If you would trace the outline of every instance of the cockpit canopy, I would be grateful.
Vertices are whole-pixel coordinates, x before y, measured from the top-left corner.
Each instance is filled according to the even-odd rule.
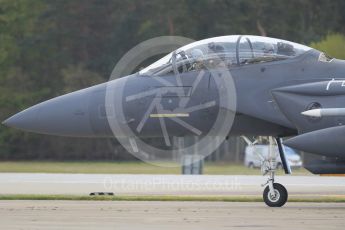
[[[310,50],[311,48],[303,45],[279,39],[256,36],[242,36],[235,35],[231,36],[225,36],[212,38],[199,41],[192,43],[178,49],[162,58],[139,72],[142,75],[154,75],[159,76],[176,72],[182,72],[195,71],[201,69],[222,68],[229,68],[237,66],[277,61],[294,58]]]

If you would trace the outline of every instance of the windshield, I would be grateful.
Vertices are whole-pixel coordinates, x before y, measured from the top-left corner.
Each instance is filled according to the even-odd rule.
[[[306,46],[284,40],[257,36],[241,36],[236,35],[232,36],[225,36],[207,39],[195,42],[182,47],[160,59],[156,62],[140,71],[139,73],[143,75],[163,75],[174,71],[174,64],[176,64],[176,69],[180,72],[193,71],[204,68],[213,68],[220,67],[231,68],[231,67],[258,63],[278,61],[296,57],[311,49]]]

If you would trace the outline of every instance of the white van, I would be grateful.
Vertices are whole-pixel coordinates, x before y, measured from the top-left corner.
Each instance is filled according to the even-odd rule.
[[[252,168],[257,168],[261,167],[261,163],[262,163],[258,154],[265,158],[266,160],[269,156],[269,145],[254,145],[250,146],[245,147],[245,155],[244,162],[245,166]],[[302,167],[302,162],[301,157],[297,154],[295,150],[284,145],[284,149],[288,163],[289,161],[290,167],[297,168]],[[276,161],[277,159],[277,168],[283,168],[282,164],[281,159],[279,155],[279,151],[277,146],[273,147],[274,154],[278,155],[277,156]]]

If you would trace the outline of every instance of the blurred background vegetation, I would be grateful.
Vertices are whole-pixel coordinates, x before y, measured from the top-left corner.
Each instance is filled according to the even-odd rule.
[[[37,103],[56,96],[105,81],[109,78],[112,69],[120,58],[132,47],[147,39],[164,35],[179,35],[197,40],[215,36],[237,34],[248,34],[275,37],[309,45],[324,51],[336,57],[345,59],[345,0],[292,0],[288,1],[274,0],[269,1],[257,0],[182,0],[168,1],[150,0],[144,1],[132,0],[0,0],[0,121],[19,111]],[[74,138],[53,137],[26,133],[0,126],[0,160],[29,159],[64,160],[126,160],[133,159],[114,140],[100,139],[93,140]]]

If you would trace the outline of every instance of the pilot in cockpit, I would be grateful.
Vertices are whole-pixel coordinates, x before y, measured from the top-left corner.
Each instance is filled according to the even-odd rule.
[[[216,42],[212,42],[208,44],[208,47],[210,51],[210,53],[223,53],[225,49],[222,45],[218,44],[214,43]]]
[[[275,53],[275,50],[273,44],[269,43],[265,43],[264,45],[263,52],[265,54],[271,54]]]
[[[203,59],[204,55],[201,49],[194,49],[191,51],[191,55],[194,60],[194,62],[192,66],[190,67],[189,71],[192,70],[199,70],[203,69],[204,65],[203,63]]]

